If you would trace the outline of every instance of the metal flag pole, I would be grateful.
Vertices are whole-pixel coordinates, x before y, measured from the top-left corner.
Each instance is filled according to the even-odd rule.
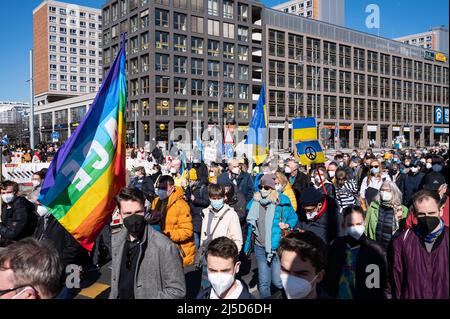
[[[30,150],[34,150],[35,145],[34,136],[34,73],[33,62],[34,64],[33,57],[33,50],[30,50],[30,103],[29,123],[30,143]]]

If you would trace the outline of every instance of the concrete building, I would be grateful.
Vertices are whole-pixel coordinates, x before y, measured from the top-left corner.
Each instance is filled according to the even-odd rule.
[[[329,128],[332,136],[321,141],[328,147],[335,146],[333,133],[337,123],[340,130],[340,147],[368,147],[371,140],[375,140],[375,146],[391,147],[394,139],[404,136],[410,146],[433,144],[437,141],[448,141],[448,131],[435,110],[445,113],[449,102],[448,64],[435,51],[416,47],[335,25],[264,7],[259,1],[245,0],[158,0],[154,1],[110,0],[103,6],[103,50],[105,75],[119,49],[121,33],[127,33],[128,96],[127,123],[131,140],[135,121],[138,122],[138,145],[173,140],[169,133],[178,128],[186,128],[194,134],[200,122],[203,131],[230,121],[245,135],[262,83],[266,86],[271,141],[287,149],[292,141],[288,121],[294,117],[317,116],[320,130]]]
[[[293,0],[291,1],[283,2],[271,8],[287,13],[289,13],[326,22],[337,25],[344,26],[345,22],[345,0]]]
[[[44,0],[33,12],[34,56],[35,85],[34,90],[37,106],[53,102],[70,97],[82,95],[89,93],[97,92],[102,82],[102,70],[101,37],[102,23],[101,10],[82,6],[49,0]]]
[[[440,27],[435,27],[430,30],[426,32],[416,34],[408,35],[401,37],[393,39],[398,41],[415,46],[422,47],[426,49],[430,49],[435,51],[442,52],[448,55],[449,51],[449,31],[447,27],[443,26],[438,26]]]
[[[58,137],[59,142],[65,142],[76,129],[93,102],[97,93],[91,93],[85,95],[69,98],[55,102],[49,103],[41,106],[35,111],[34,127],[36,134],[39,134],[39,139],[36,141],[47,142],[53,142],[53,133],[57,131],[59,138]]]
[[[8,135],[11,144],[20,143],[24,143],[29,141],[29,134],[28,130],[29,114],[30,108],[28,103],[16,102],[12,102],[0,101],[0,138],[4,136],[4,135]]]

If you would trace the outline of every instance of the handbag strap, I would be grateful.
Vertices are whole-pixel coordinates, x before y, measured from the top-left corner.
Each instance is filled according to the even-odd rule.
[[[284,206],[281,206],[280,217],[280,223],[283,223],[283,212]]]
[[[206,240],[203,244],[203,246],[207,246],[205,245],[210,242],[212,237],[216,230],[220,222],[224,217],[230,209],[231,208],[227,208],[221,216],[220,216],[218,221],[214,227],[211,233],[207,235],[207,239]]]

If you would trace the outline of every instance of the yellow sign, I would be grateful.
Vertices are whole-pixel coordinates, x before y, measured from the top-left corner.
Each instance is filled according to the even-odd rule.
[[[166,127],[164,124],[160,124],[160,126],[159,127],[161,131],[164,131]]]
[[[447,62],[447,58],[444,54],[440,53],[436,53],[435,55],[435,59],[436,61],[445,62],[443,63]]]

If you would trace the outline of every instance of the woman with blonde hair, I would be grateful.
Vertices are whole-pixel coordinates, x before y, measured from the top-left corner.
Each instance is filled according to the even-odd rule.
[[[208,179],[210,184],[217,184],[217,178],[222,172],[221,167],[217,165],[213,166],[210,166],[209,169],[209,177]]]
[[[379,160],[373,159],[370,163],[370,169],[367,176],[363,179],[360,190],[360,195],[361,205],[366,211],[375,197],[378,193],[384,181],[388,180],[391,181],[390,175],[382,176],[382,169]]]
[[[276,186],[275,184],[275,189],[283,194],[289,198],[293,207],[296,212],[297,210],[297,202],[294,191],[293,190],[285,174],[278,171],[275,174],[276,178],[275,179]]]
[[[403,229],[405,220],[408,214],[408,208],[402,205],[402,194],[395,182],[389,181],[384,181],[381,186],[380,191],[371,204],[366,214],[366,227],[365,232],[366,236],[373,240],[378,242],[386,251],[389,246],[390,242],[394,233]]]

